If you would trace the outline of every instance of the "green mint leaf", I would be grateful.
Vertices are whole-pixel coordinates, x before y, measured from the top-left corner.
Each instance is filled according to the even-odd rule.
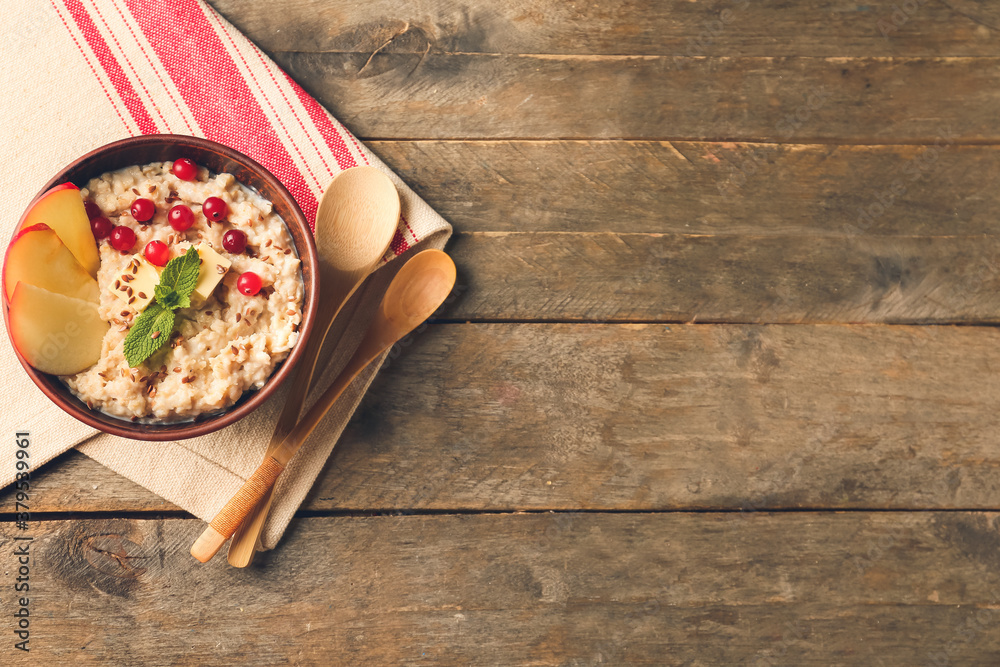
[[[155,288],[154,294],[157,302],[162,306],[172,309],[190,307],[190,294],[197,285],[200,269],[201,259],[196,249],[192,245],[183,256],[172,259],[166,266],[160,276],[159,284]]]
[[[147,308],[136,320],[126,337],[123,345],[125,358],[130,367],[135,368],[150,356],[168,340],[173,328],[175,316],[173,311],[154,302],[149,304]]]
[[[164,285],[158,285],[154,289],[154,295],[158,304],[171,310],[184,307],[190,307],[190,297],[181,298],[177,292]]]

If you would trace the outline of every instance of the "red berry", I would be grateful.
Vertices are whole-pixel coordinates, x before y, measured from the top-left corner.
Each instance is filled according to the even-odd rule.
[[[112,233],[113,227],[112,223],[106,217],[100,216],[91,219],[90,224],[92,232],[96,241],[107,237]]]
[[[172,170],[175,176],[182,180],[189,181],[193,181],[197,178],[198,167],[193,161],[187,158],[180,158],[174,161]]]
[[[217,197],[209,197],[204,202],[202,208],[204,215],[210,220],[218,222],[224,219],[228,214],[228,206],[225,201]]]
[[[237,289],[243,294],[249,296],[256,295],[260,290],[262,286],[262,279],[255,273],[247,271],[241,274],[238,279],[237,284]]]
[[[151,263],[158,266],[164,266],[169,262],[170,256],[170,252],[167,245],[161,241],[153,240],[146,244],[144,251],[145,258]]]
[[[111,233],[111,238],[110,242],[113,247],[123,253],[130,251],[136,242],[136,236],[134,231],[130,227],[120,225],[114,227]]]
[[[246,247],[247,239],[246,234],[239,230],[228,230],[223,237],[223,246],[226,251],[232,254],[239,254],[243,253]]]
[[[147,222],[152,219],[155,213],[155,206],[154,202],[148,199],[138,198],[132,204],[130,210],[133,218],[137,221],[141,223]]]
[[[93,202],[88,200],[84,202],[85,209],[89,220],[102,216],[103,214],[100,208]]]
[[[172,207],[168,213],[168,219],[170,224],[176,231],[183,232],[190,228],[194,222],[194,216],[191,210],[187,205],[179,204]]]

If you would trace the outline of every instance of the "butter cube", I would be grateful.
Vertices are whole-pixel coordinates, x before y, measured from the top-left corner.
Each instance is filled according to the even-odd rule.
[[[129,261],[120,275],[116,276],[110,287],[111,291],[127,305],[133,308],[138,312],[142,312],[154,298],[154,290],[159,281],[159,274],[162,270],[148,262],[141,254],[136,254]]]
[[[231,265],[231,261],[220,255],[207,243],[202,242],[196,248],[201,260],[199,275],[197,284],[191,295],[192,307],[199,307],[204,304],[218,284],[223,278]]]

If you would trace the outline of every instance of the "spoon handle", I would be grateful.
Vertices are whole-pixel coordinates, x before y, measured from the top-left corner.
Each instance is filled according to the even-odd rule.
[[[357,288],[357,286],[343,300],[333,318],[325,322],[317,322],[317,329],[307,343],[307,349],[296,373],[291,380],[291,388],[267,449],[265,456],[271,456],[284,439],[291,431],[299,417],[309,389],[315,384],[315,374],[319,355],[333,323]],[[247,567],[253,560],[273,498],[274,490],[273,485],[265,495],[253,508],[248,516],[235,532],[227,554],[227,560],[233,567]],[[352,313],[344,312],[345,317],[350,317]]]
[[[191,548],[191,555],[203,563],[211,559],[253,510],[255,505],[265,496],[296,451],[356,376],[388,346],[377,349],[373,355],[370,347],[362,343],[345,368],[298,425],[264,461],[240,489],[219,512]]]
[[[191,555],[201,562],[210,560],[264,495],[293,456],[356,376],[367,366],[436,311],[452,290],[455,280],[455,265],[446,254],[438,250],[425,250],[411,258],[396,274],[382,299],[378,315],[359,346],[338,377],[283,441],[217,515],[191,548]]]

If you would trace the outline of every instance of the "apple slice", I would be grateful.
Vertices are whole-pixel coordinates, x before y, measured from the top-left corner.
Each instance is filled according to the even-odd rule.
[[[99,316],[97,306],[91,302],[63,295],[27,283],[18,283],[13,292],[8,313],[11,339],[15,348],[30,365],[40,371],[57,375],[77,374],[95,364],[100,358],[104,336],[111,327]]]
[[[24,229],[39,224],[45,224],[55,232],[84,268],[92,277],[96,278],[100,263],[99,254],[83,201],[78,188],[70,182],[55,187],[46,192],[33,203],[22,219],[19,229]]]
[[[7,251],[3,267],[3,286],[5,296],[9,301],[18,282],[30,284],[61,294],[95,303],[99,302],[99,285],[80,264],[54,231],[44,224],[36,224],[19,231]]]

